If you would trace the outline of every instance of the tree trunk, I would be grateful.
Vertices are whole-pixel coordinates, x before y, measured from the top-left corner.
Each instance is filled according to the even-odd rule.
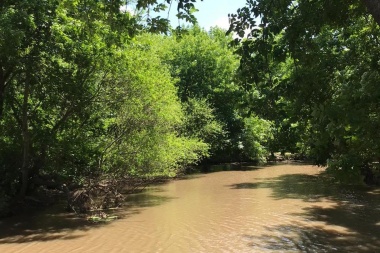
[[[4,104],[5,96],[6,78],[3,70],[1,65],[0,68],[0,119],[2,119],[3,113]]]
[[[3,112],[4,97],[5,89],[4,89],[5,87],[2,82],[1,77],[0,78],[0,119],[2,118]]]
[[[29,182],[29,166],[30,168],[29,159],[29,153],[30,137],[28,132],[24,132],[23,130],[23,161],[21,171],[21,188],[19,194],[19,196],[21,199],[25,197],[28,188]]]
[[[23,97],[22,114],[22,134],[23,146],[22,144],[23,150],[22,164],[21,173],[21,186],[19,194],[20,199],[24,198],[26,194],[28,188],[29,182],[30,158],[30,143],[31,143],[29,130],[28,111],[28,104],[30,92],[30,73],[27,73]]]
[[[7,87],[14,75],[14,68],[12,67],[5,68],[3,65],[0,65],[0,119],[2,119],[4,113],[4,109],[5,97]]]
[[[362,0],[363,4],[367,7],[368,12],[372,15],[375,21],[380,25],[380,1],[378,0]]]

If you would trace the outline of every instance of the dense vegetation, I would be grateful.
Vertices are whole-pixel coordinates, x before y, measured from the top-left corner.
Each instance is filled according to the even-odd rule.
[[[277,129],[282,130],[274,135],[287,142],[278,146],[304,153],[320,165],[328,165],[329,170],[341,179],[347,179],[358,182],[364,180],[368,183],[380,182],[380,170],[379,128],[380,124],[379,69],[380,59],[379,28],[380,6],[378,1],[367,0],[363,1],[352,0],[348,1],[282,1],[260,0],[247,2],[246,6],[238,10],[236,14],[232,14],[230,32],[235,31],[243,38],[245,29],[249,29],[247,39],[236,39],[235,43],[241,45],[238,54],[242,57],[240,64],[242,75],[245,79],[247,92],[251,94],[250,108],[260,116],[274,121]],[[261,18],[258,25],[256,19]]]
[[[175,176],[185,168],[206,159],[214,161],[233,161],[241,146],[245,126],[254,127],[253,121],[246,125],[238,110],[241,101],[236,73],[238,59],[228,45],[231,38],[225,36],[225,31],[214,29],[209,33],[197,27],[192,28],[187,32],[178,33],[179,29],[169,30],[168,24],[164,19],[154,18],[142,19],[151,3],[147,1],[138,1],[141,12],[136,15],[124,10],[122,1],[47,1],[6,1],[1,3],[0,28],[0,163],[1,178],[0,189],[0,209],[7,211],[11,202],[20,201],[42,187],[61,189],[84,187],[91,188],[96,180],[102,186],[118,180],[132,181]],[[178,6],[179,16],[192,21],[192,4],[184,2]],[[265,153],[259,143],[260,151],[246,156],[252,159],[261,159]],[[255,131],[250,131],[250,141],[255,142]],[[152,4],[159,11],[164,5]],[[165,32],[172,35],[164,36]]]
[[[380,80],[379,26],[370,13],[376,18],[376,7],[368,12],[360,1],[273,1],[269,0],[247,1],[247,5],[231,16],[230,31],[246,38],[234,40],[218,27],[207,32],[196,26],[171,28],[167,19],[150,16],[150,10],[165,10],[172,2],[142,0],[127,4],[140,11],[133,14],[125,9],[125,1],[38,0],[24,1],[5,1],[0,2],[0,213],[7,210],[12,201],[21,200],[41,186],[60,189],[63,184],[81,187],[89,180],[111,178],[124,179],[174,177],[188,166],[199,162],[264,161],[269,154],[279,151],[297,153],[329,168],[343,179],[375,183],[379,181],[380,145],[378,141],[380,122],[380,90],[377,86]],[[194,1],[178,1],[178,17],[194,23]]]

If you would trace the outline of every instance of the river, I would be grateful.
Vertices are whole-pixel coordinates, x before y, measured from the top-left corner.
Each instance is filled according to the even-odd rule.
[[[192,252],[352,252],[380,252],[380,190],[376,189],[339,186],[319,175],[324,169],[307,165],[284,164],[275,166],[257,167],[248,167],[243,171],[227,171],[195,175],[182,180],[178,180],[154,187],[143,193],[128,196],[126,207],[115,212],[120,218],[108,223],[93,224],[73,215],[52,210],[24,217],[16,217],[0,221],[0,252],[54,253],[89,252],[93,253],[130,252],[142,253],[159,252],[181,253]]]

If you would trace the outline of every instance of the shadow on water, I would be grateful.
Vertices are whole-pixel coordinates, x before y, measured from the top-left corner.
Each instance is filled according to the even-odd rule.
[[[204,177],[204,173],[197,172],[192,174],[187,174],[179,176],[174,179],[177,181],[182,181],[191,180],[198,179]]]
[[[113,222],[102,222],[94,223],[87,220],[85,216],[76,215],[78,214],[64,212],[64,205],[57,205],[43,212],[33,213],[29,215],[17,216],[2,220],[0,220],[0,244],[26,243],[39,241],[62,240],[69,240],[84,237],[86,234],[76,235],[71,235],[75,231],[84,232],[106,226]],[[115,209],[108,212],[111,215],[116,216],[120,219],[125,219],[132,215],[140,213],[145,208],[160,205],[171,200],[173,198],[150,194],[156,192],[153,190],[141,193],[128,195],[122,208]]]
[[[288,225],[281,225],[266,227],[267,234],[261,235],[243,235],[244,239],[248,241],[251,248],[261,247],[271,251],[330,252],[380,252],[380,189],[372,189],[364,187],[344,186],[333,183],[323,175],[318,176],[301,174],[285,175],[256,182],[249,182],[231,185],[230,189],[253,189],[268,188],[272,190],[271,197],[276,200],[287,199],[298,199],[310,203],[309,207],[301,209],[299,213],[290,214],[296,216],[301,216],[305,222],[298,224],[294,222]],[[321,201],[327,201],[332,204],[327,206],[317,205]],[[323,225],[311,225],[312,222],[316,222]]]
[[[212,173],[226,171],[250,171],[262,169],[270,166],[277,165],[279,164],[273,163],[268,163],[264,165],[257,165],[257,163],[253,162],[237,162],[233,163],[214,164],[210,164],[200,165],[195,168],[194,171],[198,173]]]

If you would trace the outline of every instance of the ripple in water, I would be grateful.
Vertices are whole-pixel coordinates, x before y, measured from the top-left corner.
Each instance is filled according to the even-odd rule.
[[[0,222],[0,252],[50,252],[139,252],[260,252],[380,252],[380,191],[376,190],[344,188],[328,182],[320,175],[321,169],[313,166],[287,164],[260,168],[247,168],[243,171],[216,172],[158,186],[145,193],[129,196],[126,207],[118,212],[120,219],[110,223],[95,225],[90,224],[69,214],[46,213],[31,217],[16,217]]]

